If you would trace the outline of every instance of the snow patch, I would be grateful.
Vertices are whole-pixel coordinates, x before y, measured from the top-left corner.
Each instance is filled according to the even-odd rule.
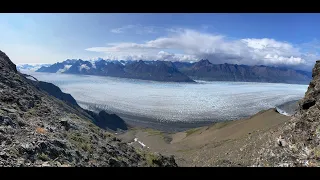
[[[81,72],[83,68],[84,69],[89,70],[91,68],[89,67],[85,64],[82,64],[79,68],[79,69]]]
[[[137,142],[144,148],[146,146],[143,142],[139,141],[138,140],[138,138],[134,138],[134,142],[135,142]],[[129,143],[131,145],[133,142]],[[147,148],[149,148],[148,146]]]
[[[281,114],[286,116],[290,116],[290,114],[289,114],[283,110],[278,108],[277,106],[276,108],[277,112]]]
[[[92,66],[92,68],[96,69],[96,67],[95,62],[91,62]]]
[[[137,142],[144,147],[147,146],[145,144],[140,141]]]
[[[72,65],[65,65],[63,69],[60,69],[56,72],[58,73],[62,73],[68,70]]]
[[[96,69],[96,64],[95,66],[96,61],[94,60],[86,60],[91,63],[92,66],[91,67],[95,69]]]

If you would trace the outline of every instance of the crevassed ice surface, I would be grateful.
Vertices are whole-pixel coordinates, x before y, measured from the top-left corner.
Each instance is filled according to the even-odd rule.
[[[188,122],[211,121],[231,120],[252,115],[262,110],[274,107],[288,101],[302,98],[307,89],[308,85],[242,82],[208,82],[202,81],[197,84],[181,83],[169,83],[139,80],[107,77],[59,74],[27,72],[40,80],[53,83],[61,88],[64,92],[69,93],[77,100],[80,106],[86,108],[86,103],[93,103],[99,105],[105,106],[106,110],[110,112],[155,119],[160,121],[179,122],[177,121]]]

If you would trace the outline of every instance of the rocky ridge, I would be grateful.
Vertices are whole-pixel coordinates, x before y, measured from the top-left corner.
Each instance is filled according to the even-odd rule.
[[[0,166],[42,166],[40,167],[53,166],[65,167],[74,166],[116,166],[120,167],[135,166],[177,166],[173,157],[168,157],[134,148],[126,143],[122,142],[112,134],[94,125],[90,119],[86,117],[78,110],[62,101],[54,97],[49,95],[37,87],[26,78],[22,74],[18,73],[15,65],[4,52],[0,51]]]
[[[313,69],[312,74],[313,79],[310,83],[304,98],[299,103],[299,109],[291,119],[290,121],[276,130],[265,135],[270,137],[268,142],[260,149],[260,156],[257,160],[255,166],[316,166],[320,166],[320,90],[320,61],[317,61]]]
[[[45,92],[54,97],[62,101],[70,106],[74,109],[76,109],[76,112],[85,117],[91,119],[94,124],[103,129],[112,131],[123,130],[127,130],[128,128],[125,122],[125,121],[115,114],[109,114],[103,110],[101,110],[97,112],[95,112],[81,108],[76,101],[70,94],[62,92],[60,88],[51,83],[40,81],[39,81],[35,78],[34,77],[29,75],[23,74],[23,76],[27,77],[29,82],[31,83],[40,90]]]

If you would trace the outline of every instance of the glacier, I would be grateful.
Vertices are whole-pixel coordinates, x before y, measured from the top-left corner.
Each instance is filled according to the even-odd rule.
[[[58,74],[30,72],[26,72],[39,80],[53,83],[61,88],[64,92],[69,93],[76,99],[80,106],[87,108],[91,104],[101,107],[109,112],[118,114],[120,117],[126,115],[136,116],[146,121],[152,120],[162,122],[182,122],[186,123],[209,122],[213,122],[237,119],[250,116],[262,110],[268,109],[292,100],[296,100],[302,98],[307,89],[307,85],[271,83],[241,82],[212,82],[200,81],[196,84],[188,83],[184,83],[160,82],[108,77],[104,77],[84,75]]]

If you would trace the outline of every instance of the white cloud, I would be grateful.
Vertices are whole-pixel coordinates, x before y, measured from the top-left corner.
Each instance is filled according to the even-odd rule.
[[[296,66],[302,66],[314,63],[314,59],[320,56],[313,54],[305,54],[300,48],[293,45],[288,42],[283,42],[272,39],[265,38],[259,39],[249,38],[243,39],[231,40],[224,36],[220,35],[199,32],[194,30],[186,29],[167,29],[171,33],[165,37],[162,37],[139,44],[140,43],[122,43],[110,44],[106,47],[94,47],[85,49],[89,51],[100,52],[106,53],[106,56],[112,57],[116,60],[118,56],[124,59],[151,59],[184,61],[204,59],[208,59],[214,63],[231,63],[253,65],[259,64],[263,65]],[[168,53],[168,51],[176,51],[183,52],[183,54]]]
[[[122,33],[129,32],[127,31],[133,32],[137,34],[144,34],[148,33],[152,34],[157,33],[164,28],[153,26],[143,26],[138,24],[136,25],[127,25],[119,28],[111,29],[110,31],[113,33],[117,33],[117,34]]]
[[[112,54],[108,54],[102,57],[103,59],[108,60],[156,60],[175,61],[192,61],[196,59],[196,57],[191,55],[180,54],[176,54],[163,51],[159,51],[158,53],[154,54],[135,54],[133,53],[124,55],[122,54],[118,54],[116,55]],[[97,58],[91,58],[92,60],[96,60],[100,58],[96,57]]]

